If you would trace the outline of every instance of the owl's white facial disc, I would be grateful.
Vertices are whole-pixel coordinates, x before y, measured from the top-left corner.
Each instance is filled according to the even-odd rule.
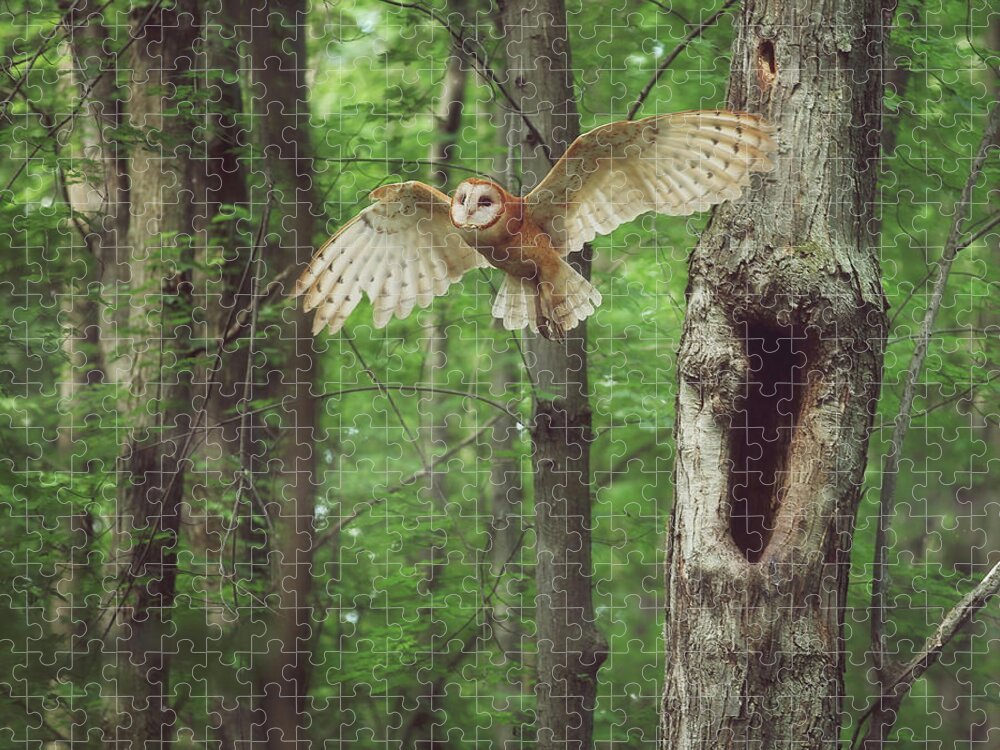
[[[473,229],[485,229],[494,224],[500,217],[505,209],[501,192],[497,186],[490,183],[467,181],[458,186],[452,200],[451,217],[452,221],[457,227]]]

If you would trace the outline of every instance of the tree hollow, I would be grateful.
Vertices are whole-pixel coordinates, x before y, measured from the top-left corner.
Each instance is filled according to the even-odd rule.
[[[810,339],[795,327],[778,327],[766,324],[744,323],[736,328],[743,341],[747,364],[746,373],[733,414],[729,437],[732,466],[729,484],[730,513],[729,526],[733,542],[750,563],[760,560],[771,538],[790,480],[790,457],[801,414],[813,347]]]

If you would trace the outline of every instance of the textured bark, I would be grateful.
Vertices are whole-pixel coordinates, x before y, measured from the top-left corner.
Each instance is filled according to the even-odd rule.
[[[508,413],[499,412],[491,429],[490,478],[490,516],[489,541],[490,581],[497,581],[497,589],[488,613],[492,639],[500,648],[507,679],[497,686],[493,697],[495,709],[511,713],[511,720],[494,722],[493,738],[498,750],[514,750],[522,745],[525,727],[530,727],[530,718],[526,709],[530,696],[527,676],[534,665],[526,662],[531,640],[524,627],[525,595],[529,585],[530,567],[522,563],[528,525],[524,503],[524,476],[522,470],[522,441],[518,434],[519,425],[515,417],[522,379],[521,362],[514,335],[504,330],[501,321],[494,321],[494,327],[506,337],[506,349],[491,352],[491,397],[499,399],[507,398]],[[516,167],[508,152],[510,118],[497,106],[491,117],[503,150],[494,160],[494,179],[509,191],[516,191]]]
[[[843,618],[853,523],[864,473],[867,443],[879,387],[886,320],[873,219],[882,90],[884,8],[877,3],[809,2],[805,0],[750,0],[744,3],[733,54],[729,107],[760,112],[781,127],[777,167],[747,199],[719,207],[691,259],[687,312],[679,358],[676,493],[667,542],[666,678],[662,715],[663,748],[783,747],[814,748],[838,746],[844,661]]]
[[[132,217],[124,248],[117,247],[119,256],[128,253],[128,262],[118,268],[123,291],[129,290],[126,326],[112,329],[127,379],[131,429],[120,459],[117,535],[121,568],[118,641],[119,707],[118,737],[123,747],[154,748],[173,743],[176,718],[170,704],[170,636],[183,491],[185,435],[191,430],[191,372],[183,363],[190,351],[192,296],[190,276],[198,188],[188,143],[194,124],[181,106],[186,75],[194,56],[196,7],[193,2],[180,2],[168,10],[140,6],[132,11],[130,33],[138,38],[130,49],[128,123],[142,134],[142,141],[133,148],[130,173]]]
[[[524,708],[525,681],[524,677],[525,641],[528,637],[523,626],[525,592],[527,588],[522,558],[526,529],[523,480],[521,469],[521,443],[516,422],[509,414],[501,413],[492,429],[490,468],[490,492],[491,522],[489,532],[490,581],[499,581],[489,613],[493,639],[502,651],[503,664],[506,668],[506,680],[495,688],[493,699],[496,710],[510,712],[513,720],[495,723],[494,740],[499,750],[515,750],[523,742],[523,727],[529,723]],[[501,398],[517,389],[519,374],[517,353],[512,344],[510,350],[490,354],[494,364],[491,376],[492,397]]]
[[[589,451],[592,436],[587,371],[586,326],[586,322],[571,331],[563,345],[528,334],[525,341],[530,375],[537,391],[532,425],[535,499],[537,684],[536,725],[538,748],[588,748],[591,744],[597,672],[606,657],[606,642],[594,624],[591,584],[591,505]],[[536,185],[579,132],[563,0],[507,0],[501,4],[500,18],[506,36],[507,74],[505,85],[523,115],[511,113],[510,129],[519,154],[517,162],[524,191]],[[571,259],[574,268],[589,278],[590,260],[588,248]],[[526,127],[525,116],[534,127]]]
[[[263,696],[261,706],[268,724],[260,729],[270,750],[306,746],[309,721],[307,704],[312,646],[312,567],[314,554],[315,458],[313,446],[318,407],[311,390],[315,377],[315,362],[309,323],[300,306],[288,305],[279,318],[260,330],[260,338],[268,343],[265,362],[257,369],[258,395],[282,402],[263,441],[268,447],[259,462],[275,474],[269,504],[272,511],[274,613],[268,624],[268,651],[263,657],[257,674]],[[262,176],[273,182],[271,229],[277,240],[263,249],[267,278],[306,263],[312,253],[315,202],[306,79],[306,5],[304,0],[255,1],[244,5],[252,82],[253,141],[264,157],[252,166],[257,186],[252,203],[260,208],[265,202],[265,187],[259,183]],[[278,298],[286,298],[289,287]]]

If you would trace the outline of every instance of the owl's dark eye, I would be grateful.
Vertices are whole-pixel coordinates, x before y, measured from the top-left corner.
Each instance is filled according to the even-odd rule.
[[[487,196],[483,196],[478,199],[478,207],[483,208],[487,208],[492,206],[493,202],[491,198]]]

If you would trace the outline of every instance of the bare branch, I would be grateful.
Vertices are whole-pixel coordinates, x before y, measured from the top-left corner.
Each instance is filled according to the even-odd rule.
[[[921,289],[934,273],[935,267],[932,266],[921,280],[914,285],[903,300],[896,305],[896,311],[889,321],[888,330],[892,330],[896,321],[917,291]],[[1000,222],[1000,213],[984,221],[986,221],[979,230],[960,243],[956,251],[959,252],[970,246],[990,233]]]
[[[68,26],[67,33],[73,29],[76,24],[71,22],[76,11],[76,7],[80,0],[73,0],[72,4],[64,13],[58,22],[47,32],[43,35],[35,53],[27,62],[27,67],[16,82],[16,84],[10,93],[0,103],[0,113],[5,114],[9,105],[19,93],[28,79],[30,73],[38,59],[47,51],[52,40],[61,28]],[[99,9],[103,10],[110,4],[110,0]]]
[[[988,153],[1000,129],[1000,106],[995,106],[987,119],[982,138],[961,195],[955,206],[953,219],[947,239],[936,267],[937,274],[912,358],[904,379],[903,395],[895,421],[891,442],[883,461],[878,523],[873,570],[871,641],[880,683],[884,685],[888,679],[887,648],[885,632],[888,579],[887,570],[887,540],[894,509],[894,499],[903,444],[910,424],[917,383],[926,357],[938,313],[943,299],[952,265],[962,247],[964,225],[970,211],[972,193],[981,174]]]
[[[432,461],[429,466],[420,469],[386,490],[378,497],[371,498],[356,506],[349,515],[341,517],[339,521],[328,528],[316,540],[315,547],[319,548],[328,543],[339,533],[365,513],[383,503],[392,495],[402,490],[428,475],[438,466],[444,464],[466,447],[477,442],[499,419],[498,415],[490,419],[477,431],[465,439],[453,446],[443,454]]]
[[[686,25],[691,25],[687,18],[675,9],[658,0],[647,0],[651,4],[657,7],[665,13],[676,17],[682,21]]]
[[[375,372],[367,363],[363,355],[355,343],[353,337],[345,330],[343,336],[356,357],[363,371],[386,398],[407,438],[408,442],[413,446],[424,468],[429,470],[428,460],[415,434],[407,424],[391,393],[378,378]]]
[[[969,334],[969,339],[974,336],[987,337],[996,332],[997,326],[992,325],[987,328],[974,328],[970,326],[938,329],[931,333],[931,338],[935,338],[943,335],[963,333]],[[921,338],[922,334],[918,333],[913,335],[899,336],[886,340],[886,347],[896,344]]]
[[[1000,224],[1000,214],[996,214],[992,218],[988,220],[984,226],[958,245],[956,252],[963,250],[988,234]]]
[[[240,338],[248,326],[253,316],[257,315],[264,304],[277,297],[284,288],[283,282],[298,268],[294,266],[289,266],[274,277],[267,285],[262,293],[255,293],[251,295],[250,302],[236,313],[235,318],[231,313],[229,318],[231,322],[216,342],[219,348]],[[190,356],[203,356],[208,350],[204,347],[200,347],[191,351]]]
[[[629,110],[627,120],[633,120],[663,74],[689,44],[702,35],[705,30],[711,26],[731,7],[735,4],[737,0],[727,0],[722,8],[688,33],[663,61],[657,68],[654,74],[645,86]]]
[[[138,32],[131,36],[127,43],[113,55],[110,67],[103,70],[94,78],[82,93],[77,103],[65,117],[47,129],[45,138],[50,138],[63,127],[74,119],[84,106],[100,81],[109,73],[117,69],[117,63],[128,49],[141,37]],[[5,193],[11,189],[14,184],[24,172],[31,161],[43,147],[45,140],[41,140],[35,146],[32,151],[21,163],[18,168],[8,181],[0,193]],[[140,22],[138,30],[143,30],[153,15],[159,8],[164,0],[157,0],[150,7]]]
[[[869,718],[875,715],[864,742],[864,748],[874,750],[882,747],[897,719],[899,706],[914,684],[940,657],[945,647],[971,620],[987,603],[989,599],[1000,592],[1000,563],[998,561],[974,589],[970,592],[947,613],[932,635],[926,639],[923,649],[903,666],[896,676],[883,687],[881,694],[864,712],[858,722],[850,746],[855,747],[861,728]]]

